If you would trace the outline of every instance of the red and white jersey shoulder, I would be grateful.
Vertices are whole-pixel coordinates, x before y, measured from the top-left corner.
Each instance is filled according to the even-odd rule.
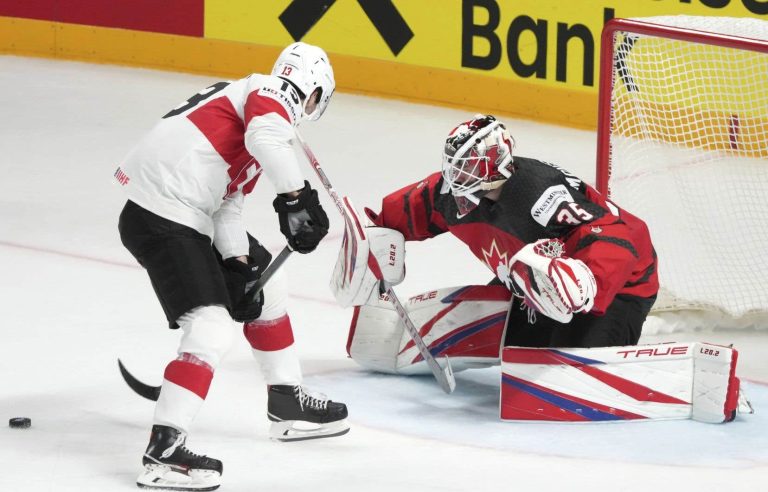
[[[294,129],[302,115],[302,106],[297,92],[288,82],[273,76],[255,74],[237,81],[217,83],[203,90],[166,114],[124,159],[115,173],[115,177],[125,190],[129,199],[157,215],[192,228],[213,238],[224,257],[248,253],[248,242],[240,219],[243,197],[251,192],[260,174],[264,172],[279,193],[301,189],[304,179],[291,143],[295,135]]]

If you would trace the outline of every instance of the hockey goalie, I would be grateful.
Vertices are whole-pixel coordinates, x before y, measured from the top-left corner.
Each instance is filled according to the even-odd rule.
[[[496,276],[489,284],[436,289],[410,298],[405,307],[433,357],[448,356],[454,371],[502,364],[500,418],[507,420],[581,421],[688,418],[709,422],[732,421],[738,401],[739,385],[735,372],[737,353],[733,348],[694,343],[637,347],[645,319],[658,292],[657,261],[646,223],[609,201],[577,177],[555,165],[530,158],[513,156],[514,141],[503,123],[488,115],[478,115],[452,129],[444,145],[442,171],[385,196],[379,213],[365,208],[369,226],[346,231],[331,284],[335,297],[342,306],[355,306],[346,351],[361,366],[376,371],[408,375],[428,372],[423,357],[380,288],[380,278],[393,286],[405,279],[405,241],[422,241],[450,231]],[[374,257],[380,271],[372,272],[368,255]]]

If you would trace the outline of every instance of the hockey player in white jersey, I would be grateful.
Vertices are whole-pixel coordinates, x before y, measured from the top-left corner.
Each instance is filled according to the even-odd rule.
[[[210,86],[166,114],[121,163],[114,176],[129,198],[119,218],[120,240],[146,270],[171,327],[183,330],[177,357],[167,365],[155,413],[150,442],[143,458],[144,470],[136,482],[140,487],[182,490],[213,490],[221,484],[222,464],[219,460],[194,454],[185,447],[187,433],[206,396],[216,368],[234,340],[238,321],[268,384],[268,417],[272,422],[272,437],[283,441],[341,435],[348,431],[346,405],[309,394],[301,384],[301,369],[294,349],[291,323],[286,310],[286,286],[278,271],[267,284],[262,295],[253,301],[249,291],[270,260],[270,255],[245,229],[241,218],[244,197],[250,193],[263,172],[278,192],[273,204],[283,233],[294,252],[311,253],[327,233],[329,222],[316,193],[304,179],[291,143],[297,125],[304,120],[317,120],[324,112],[336,87],[331,66],[324,50],[304,43],[293,43],[281,53],[270,75],[253,74],[237,81],[221,82]]]

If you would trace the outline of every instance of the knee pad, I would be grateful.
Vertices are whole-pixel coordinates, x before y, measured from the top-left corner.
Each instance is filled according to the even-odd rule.
[[[272,277],[263,289],[264,297],[264,303],[259,321],[267,321],[276,320],[285,315],[287,311],[286,307],[287,303],[287,282],[282,270],[278,270]]]
[[[179,318],[177,322],[184,332],[178,351],[179,354],[187,353],[195,356],[208,364],[215,369],[232,345],[235,335],[236,326],[225,307],[216,305],[199,307],[188,312]]]

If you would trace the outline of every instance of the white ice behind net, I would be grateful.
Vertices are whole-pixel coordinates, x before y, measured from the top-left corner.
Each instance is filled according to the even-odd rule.
[[[615,60],[612,105],[610,195],[618,204],[647,221],[659,257],[660,295],[651,318],[643,333],[705,327],[768,326],[768,231],[768,54],[624,32],[614,37]],[[768,22],[760,20],[706,17],[670,16],[639,19],[645,22],[715,32],[768,41]]]

